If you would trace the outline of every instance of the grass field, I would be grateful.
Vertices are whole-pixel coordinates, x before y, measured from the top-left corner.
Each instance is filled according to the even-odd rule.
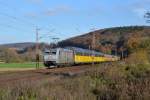
[[[0,63],[0,69],[3,68],[35,68],[36,67],[36,63],[28,62],[30,63]],[[41,62],[40,64],[40,68],[44,66]]]

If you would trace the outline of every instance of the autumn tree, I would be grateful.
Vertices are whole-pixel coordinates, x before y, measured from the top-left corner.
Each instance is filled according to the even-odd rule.
[[[7,63],[18,62],[22,62],[22,60],[20,58],[19,54],[17,54],[16,50],[11,48],[12,49],[6,49],[5,54],[5,62]]]
[[[140,44],[141,40],[141,35],[139,33],[135,33],[130,36],[129,37],[127,42],[127,46],[130,52],[137,50]]]

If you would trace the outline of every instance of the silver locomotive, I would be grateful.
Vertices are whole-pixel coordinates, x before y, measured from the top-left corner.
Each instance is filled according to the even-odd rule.
[[[58,48],[54,49],[46,50],[44,53],[44,65],[47,67],[51,68],[52,67],[56,67],[64,65],[68,65],[66,64],[71,65],[75,64],[74,63],[74,54],[73,50],[66,49],[62,48]]]

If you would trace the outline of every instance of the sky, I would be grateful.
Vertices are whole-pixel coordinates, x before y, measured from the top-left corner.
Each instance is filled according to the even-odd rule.
[[[145,12],[149,10],[150,10],[150,0],[0,0],[0,44],[10,43],[27,42],[34,42],[36,37],[35,32],[36,34],[36,28],[38,28],[40,42],[46,42],[48,43],[53,41],[52,38],[55,37],[60,38],[60,40],[62,40],[89,32],[94,30],[106,28],[122,26],[141,25],[148,25],[143,17]]]

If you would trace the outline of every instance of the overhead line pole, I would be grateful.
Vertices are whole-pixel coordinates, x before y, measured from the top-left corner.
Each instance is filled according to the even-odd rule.
[[[36,29],[36,69],[39,69],[39,59],[40,61],[39,56],[39,30],[40,30],[37,26]]]
[[[92,38],[92,50],[93,48],[92,53],[92,60],[93,60],[92,65],[94,68],[94,55],[95,57],[94,52],[96,45],[95,47],[96,37],[94,32],[93,31]],[[93,30],[94,30],[94,29],[93,28]]]

